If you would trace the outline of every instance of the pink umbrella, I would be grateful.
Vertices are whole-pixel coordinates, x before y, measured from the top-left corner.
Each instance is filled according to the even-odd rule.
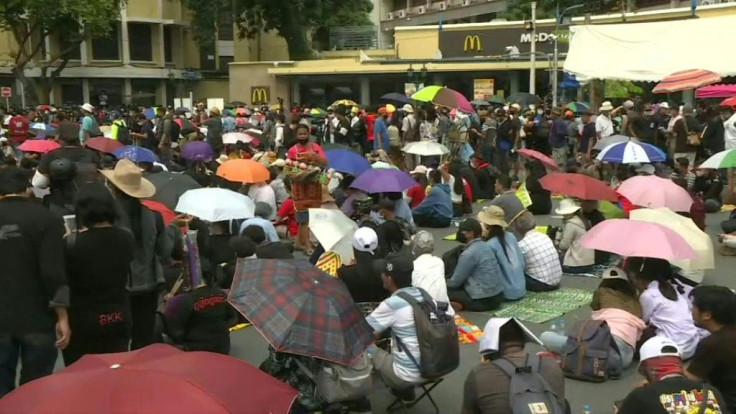
[[[657,258],[668,260],[695,259],[697,254],[684,238],[671,229],[660,224],[626,219],[610,219],[602,222],[592,228],[579,240],[581,245],[586,248],[610,252],[627,257],[634,257]]]
[[[633,205],[650,208],[656,208],[665,207],[677,212],[689,212],[693,202],[692,198],[687,191],[669,179],[665,179],[655,176],[635,176],[624,181],[617,190],[622,195],[630,201]]]
[[[35,140],[27,140],[22,143],[18,148],[22,151],[27,152],[46,153],[56,149],[60,148],[60,146],[57,142],[48,140],[37,139]]]

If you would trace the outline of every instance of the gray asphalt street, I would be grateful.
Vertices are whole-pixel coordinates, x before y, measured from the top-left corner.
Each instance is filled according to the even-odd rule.
[[[612,405],[614,401],[622,399],[641,378],[631,367],[621,379],[600,384],[586,383],[573,380],[566,380],[566,396],[570,403],[573,414],[582,413],[584,405],[590,405],[594,414],[613,413]],[[434,390],[433,395],[443,414],[459,413],[463,396],[463,384],[468,373],[479,361],[479,357],[477,344],[461,345],[461,365],[457,370],[446,377],[444,382]],[[267,344],[255,328],[250,327],[231,334],[232,346],[231,355],[257,366],[267,357]],[[732,266],[736,263],[736,258],[724,257],[716,255],[716,269],[707,272],[704,283],[725,285],[731,288],[736,288]],[[593,290],[600,281],[594,278],[565,276],[562,286]],[[439,255],[453,247],[456,243],[441,240],[441,238],[453,232],[454,228],[431,230],[436,240],[435,254]],[[392,400],[389,392],[375,392],[371,397],[374,413],[383,413]],[[726,213],[708,214],[708,233],[715,239],[715,234],[720,232],[720,222],[728,217]],[[569,326],[578,320],[585,320],[590,316],[589,308],[582,308],[565,315]],[[482,313],[464,312],[463,316],[482,328],[490,316]],[[537,216],[538,225],[559,224],[562,219],[552,216]],[[526,324],[536,335],[550,328],[550,323],[544,324]],[[424,401],[411,411],[422,414],[433,412],[428,402]],[[529,350],[538,351],[541,347],[529,346]],[[57,370],[62,367],[61,358],[58,359]]]

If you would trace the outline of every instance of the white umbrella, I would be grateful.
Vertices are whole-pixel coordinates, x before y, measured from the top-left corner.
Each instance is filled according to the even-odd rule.
[[[245,143],[250,143],[254,138],[253,136],[246,133],[236,132],[232,132],[228,133],[222,134],[223,144],[237,144],[237,142],[241,141]]]
[[[332,250],[340,254],[344,263],[348,263],[354,258],[352,243],[354,234],[358,227],[356,223],[339,210],[333,209],[309,208],[309,228],[326,251]]]
[[[423,156],[435,156],[447,154],[450,152],[448,148],[442,144],[434,141],[424,140],[423,141],[413,142],[409,143],[402,148],[402,152]]]
[[[683,269],[690,270],[696,270],[713,269],[715,268],[713,243],[709,235],[702,231],[691,219],[678,214],[667,208],[661,208],[651,209],[643,208],[630,211],[630,220],[658,223],[673,230],[684,238],[687,243],[693,248],[697,255],[696,259],[686,260],[680,260],[672,261],[673,264]]]
[[[178,212],[188,214],[209,222],[213,222],[242,219],[253,218],[255,206],[253,201],[248,197],[230,190],[219,188],[202,188],[198,189],[187,190],[180,198],[174,211]]]
[[[370,165],[374,169],[398,169],[398,167],[383,161],[377,161]]]

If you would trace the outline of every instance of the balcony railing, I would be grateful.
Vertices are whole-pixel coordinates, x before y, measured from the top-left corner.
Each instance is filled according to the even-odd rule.
[[[374,26],[347,26],[331,28],[329,34],[329,50],[349,50],[372,49],[378,48],[378,27]]]

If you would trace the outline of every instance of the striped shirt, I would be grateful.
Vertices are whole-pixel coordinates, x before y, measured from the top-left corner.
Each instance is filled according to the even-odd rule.
[[[404,292],[409,294],[419,302],[423,301],[422,295],[418,289],[413,287],[406,287],[398,290],[380,304],[366,319],[375,332],[384,332],[390,328],[392,332],[391,345],[391,353],[393,357],[394,371],[397,377],[405,381],[417,383],[423,381],[419,369],[410,358],[396,343],[394,336],[398,336],[418,363],[420,360],[420,353],[413,313],[413,309],[409,303],[397,295],[398,292]]]

